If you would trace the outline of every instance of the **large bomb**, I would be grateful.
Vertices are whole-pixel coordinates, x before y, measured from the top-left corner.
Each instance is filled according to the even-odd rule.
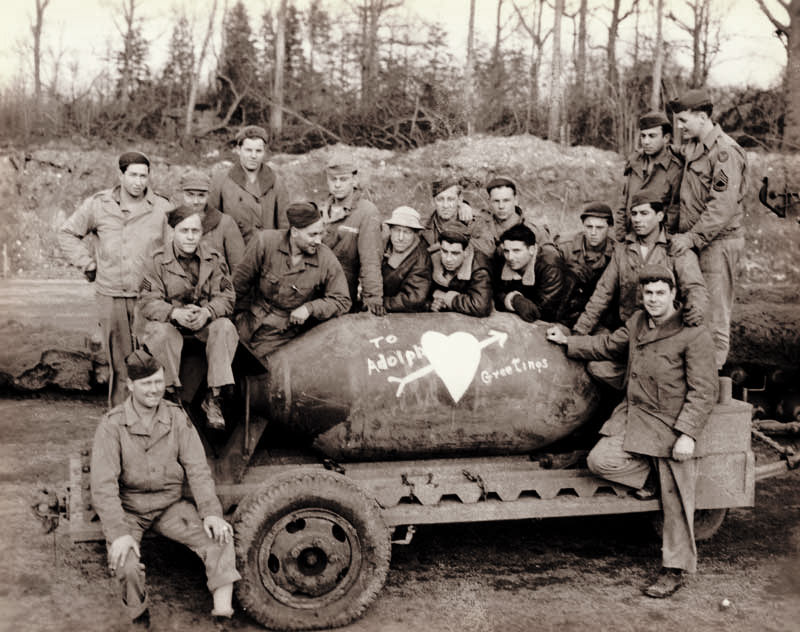
[[[365,314],[345,316],[323,323],[279,349],[269,359],[269,372],[251,379],[250,404],[252,413],[266,418],[321,454],[339,460],[366,460],[427,457],[438,455],[512,454],[531,452],[570,434],[590,417],[597,404],[598,394],[582,363],[566,358],[563,348],[545,341],[545,324],[530,324],[511,314],[497,313],[488,318],[475,318],[453,313],[423,313],[415,314],[394,314],[381,318]]]

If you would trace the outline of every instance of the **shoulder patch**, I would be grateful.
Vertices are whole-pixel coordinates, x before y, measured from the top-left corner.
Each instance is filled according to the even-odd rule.
[[[723,149],[724,150],[720,150],[718,154],[718,158],[719,162],[724,162],[728,160],[729,156],[728,152],[727,151]]]
[[[144,278],[140,286],[140,292],[149,292],[152,290],[152,286],[149,280],[150,279]]]
[[[721,169],[714,179],[713,188],[714,190],[720,192],[727,190],[728,184],[728,177],[726,173]]]

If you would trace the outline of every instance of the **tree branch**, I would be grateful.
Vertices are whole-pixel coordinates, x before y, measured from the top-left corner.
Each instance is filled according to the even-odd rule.
[[[769,9],[763,0],[755,0],[761,10],[776,29],[781,31],[784,33],[788,33],[790,24],[785,24],[779,21]],[[789,8],[789,3],[781,0],[777,0],[780,5],[788,12]]]

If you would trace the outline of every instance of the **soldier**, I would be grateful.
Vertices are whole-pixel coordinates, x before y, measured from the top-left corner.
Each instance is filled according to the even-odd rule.
[[[602,437],[587,458],[588,468],[598,476],[631,487],[639,498],[646,499],[655,495],[655,486],[647,485],[651,459],[655,460],[664,519],[661,576],[643,591],[648,597],[661,598],[670,596],[683,584],[685,572],[695,573],[697,553],[694,537],[693,520],[695,501],[696,462],[693,458],[695,445],[716,400],[717,381],[713,356],[713,343],[706,326],[687,327],[679,305],[674,304],[676,296],[675,278],[669,268],[648,264],[640,270],[639,279],[644,297],[644,311],[638,311],[616,332],[592,336],[565,336],[557,326],[547,330],[548,341],[567,346],[567,355],[573,358],[627,361],[627,395],[600,430]]]
[[[612,209],[602,202],[589,202],[581,210],[580,218],[584,228],[570,240],[559,244],[559,249],[564,259],[565,265],[567,289],[559,313],[558,320],[570,327],[574,325],[595,289],[596,285],[612,256],[615,243],[610,233],[613,222]]]
[[[183,205],[168,213],[168,223],[174,229],[171,243],[155,249],[145,266],[137,313],[137,336],[165,369],[166,388],[178,389],[181,385],[179,375],[184,338],[193,338],[204,342],[208,366],[207,379],[209,391],[202,405],[210,428],[224,430],[225,422],[222,414],[220,397],[222,387],[233,384],[232,362],[238,345],[238,332],[228,316],[232,315],[235,297],[227,266],[219,252],[210,248],[201,238],[203,214],[192,207]]]
[[[322,217],[316,205],[310,202],[292,203],[286,210],[290,228],[285,230],[265,230],[258,233],[247,247],[244,258],[234,273],[233,280],[237,298],[236,311],[236,322],[241,341],[265,364],[269,354],[301,333],[311,325],[347,312],[351,305],[347,281],[341,266],[332,251],[322,243],[325,228]]]
[[[629,156],[624,169],[624,184],[621,202],[614,215],[615,239],[621,243],[630,229],[630,212],[632,199],[641,191],[646,189],[653,192],[651,198],[660,202],[665,212],[666,228],[669,233],[676,233],[682,162],[670,148],[672,126],[665,114],[659,111],[652,111],[643,115],[639,120],[641,149],[633,153]]]
[[[492,289],[489,259],[482,253],[477,251],[471,242],[467,227],[456,224],[445,226],[439,235],[439,248],[431,255],[432,267],[432,278],[430,311],[451,311],[478,317],[488,317],[492,309]]]
[[[281,178],[269,167],[264,163],[268,138],[266,131],[260,126],[245,126],[236,136],[236,150],[239,160],[227,173],[217,174],[212,182],[208,203],[213,207],[231,216],[236,221],[246,245],[262,229],[287,229],[286,210],[288,202],[288,193]]]
[[[502,259],[501,235],[507,230],[515,225],[522,224],[529,226],[536,236],[536,242],[540,250],[555,250],[547,225],[537,225],[525,220],[523,212],[518,204],[517,185],[510,177],[496,177],[487,184],[486,189],[490,199],[490,206],[491,210],[488,214],[484,212],[484,219],[495,248],[492,256]]]
[[[734,298],[734,285],[738,262],[744,247],[744,236],[742,222],[744,213],[742,204],[745,188],[746,157],[742,148],[711,120],[713,105],[706,91],[701,89],[690,91],[669,106],[677,114],[678,126],[689,142],[683,149],[686,163],[681,183],[678,233],[672,239],[673,247],[678,251],[692,248],[698,253],[700,266],[710,295],[708,326],[715,343],[717,368],[721,369],[727,357],[730,338],[730,319]]]
[[[322,242],[333,251],[343,268],[348,284],[352,306],[350,311],[361,311],[362,307],[379,316],[384,314],[381,262],[383,243],[380,214],[376,206],[362,195],[358,186],[356,166],[349,157],[333,157],[328,163],[326,171],[329,196],[322,208],[326,231]],[[361,296],[359,301],[359,282],[361,289]]]
[[[563,259],[555,248],[538,250],[535,233],[529,227],[519,223],[506,230],[500,237],[500,244],[503,254],[503,261],[494,276],[495,288],[495,307],[499,310],[517,313],[524,321],[531,322],[538,320],[555,322],[563,294],[566,289]]]
[[[127,357],[126,383],[130,394],[123,404],[115,407],[105,414],[96,430],[91,458],[91,485],[92,503],[98,514],[107,544],[109,569],[120,581],[124,608],[132,621],[150,626],[144,567],[140,560],[140,546],[143,533],[149,529],[191,548],[203,561],[213,601],[212,617],[225,619],[233,616],[232,597],[233,583],[241,578],[235,567],[232,527],[224,520],[203,446],[196,430],[180,407],[161,398],[165,391],[164,370],[152,356],[140,348]],[[185,483],[191,488],[194,504],[182,498]]]
[[[237,224],[233,218],[208,205],[210,182],[210,178],[202,171],[195,169],[189,169],[182,175],[180,184],[183,196],[183,204],[198,210],[202,219],[203,232],[202,241],[224,256],[229,271],[233,270],[242,258],[244,253],[244,242]]]
[[[660,202],[651,198],[661,198],[657,192],[645,190],[639,192],[632,201],[631,216],[632,231],[627,234],[624,242],[616,244],[612,257],[600,278],[583,312],[573,327],[573,333],[580,335],[590,334],[594,331],[606,311],[617,301],[617,313],[619,320],[613,323],[613,329],[625,323],[642,304],[641,286],[638,280],[640,270],[647,264],[658,264],[667,267],[677,279],[677,287],[687,307],[681,312],[688,326],[701,325],[708,302],[706,289],[696,256],[690,251],[675,254],[663,225],[664,213]],[[617,389],[622,389],[625,372],[624,363],[602,361],[588,363],[587,368],[590,374]]]
[[[387,312],[409,312],[424,311],[431,284],[431,261],[427,249],[427,243],[419,237],[422,230],[419,213],[411,207],[402,206],[393,210],[391,217],[384,223],[389,227],[390,235],[385,251],[381,270],[383,279],[384,306]]]
[[[58,239],[61,249],[72,264],[82,270],[90,282],[96,281],[96,296],[98,312],[109,362],[109,405],[114,406],[124,401],[126,372],[124,359],[134,348],[132,325],[136,300],[145,256],[157,239],[164,243],[168,230],[165,215],[171,206],[167,199],[155,193],[148,185],[150,173],[150,160],[141,152],[128,152],[121,155],[118,161],[120,172],[119,184],[113,188],[99,192],[86,200],[60,228]],[[96,247],[91,251],[83,239],[91,233],[97,237]]]
[[[423,239],[429,244],[429,252],[434,253],[439,246],[439,237],[443,229],[449,225],[460,225],[468,229],[473,246],[488,257],[493,256],[495,249],[494,240],[485,220],[474,216],[471,205],[463,199],[461,186],[455,176],[432,182],[432,191],[434,210],[422,234]]]

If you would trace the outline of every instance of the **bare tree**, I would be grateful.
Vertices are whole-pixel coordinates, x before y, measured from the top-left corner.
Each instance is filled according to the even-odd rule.
[[[712,15],[712,8],[713,0],[685,0],[685,5],[692,11],[692,22],[685,22],[679,19],[672,11],[666,16],[691,37],[692,41],[693,68],[691,79],[692,88],[702,86],[707,80],[711,65],[720,47],[720,38],[721,20],[719,15]]]
[[[361,103],[365,110],[372,110],[375,104],[379,73],[379,31],[382,17],[389,11],[402,6],[403,0],[360,0],[356,6],[356,11],[360,21],[361,31],[361,52],[360,56],[361,68]]]
[[[656,37],[654,45],[654,60],[652,78],[652,89],[650,101],[650,108],[657,111],[661,106],[661,84],[664,61],[663,22],[663,0],[656,0]]]
[[[550,105],[548,115],[548,139],[555,141],[559,136],[559,129],[561,114],[561,24],[564,11],[564,0],[555,0],[555,6],[553,28],[553,46],[550,85]]]
[[[208,51],[214,28],[214,22],[217,5],[217,0],[213,0],[212,6],[210,12],[203,42],[192,73],[188,99],[187,100],[184,125],[184,141],[188,140],[192,134],[194,109],[196,104],[199,87],[199,80],[206,55]]]
[[[622,4],[623,0],[614,0],[610,10],[611,15],[606,46],[606,53],[607,69],[606,76],[607,90],[612,93],[617,86],[618,80],[618,72],[616,56],[616,44],[621,23],[633,14],[638,4],[638,0],[632,0],[630,6],[627,11],[622,12]]]
[[[470,10],[468,27],[467,46],[467,51],[465,71],[466,108],[467,136],[474,134],[475,102],[474,77],[475,69],[474,34],[476,0],[470,0]]]
[[[553,30],[549,29],[542,36],[542,15],[546,0],[535,0],[532,4],[532,17],[530,26],[526,21],[521,9],[515,1],[513,5],[519,19],[520,24],[528,34],[531,39],[531,59],[528,77],[528,96],[526,112],[525,133],[530,132],[533,110],[538,102],[538,85],[543,47]]]
[[[283,123],[282,119],[284,99],[284,79],[286,48],[286,32],[287,0],[280,0],[277,18],[277,25],[275,43],[275,66],[271,108],[270,109],[270,122],[271,134],[273,139],[280,137]]]
[[[578,98],[582,98],[585,93],[585,85],[587,61],[587,26],[588,0],[581,0],[578,13],[579,21],[577,43],[576,68],[576,85]]]
[[[773,25],[777,36],[781,38],[787,49],[787,65],[784,80],[784,85],[786,97],[786,111],[783,134],[784,147],[793,150],[800,149],[800,0],[774,0],[774,8],[770,8],[764,0],[756,0],[757,4]],[[788,14],[788,19],[784,21],[779,19],[776,14],[779,8]]]
[[[42,46],[41,44],[45,10],[51,0],[35,0],[35,8],[36,12],[34,21],[31,23],[30,28],[33,39],[34,90],[35,92],[35,106],[37,110],[41,107],[42,82],[41,75]]]

